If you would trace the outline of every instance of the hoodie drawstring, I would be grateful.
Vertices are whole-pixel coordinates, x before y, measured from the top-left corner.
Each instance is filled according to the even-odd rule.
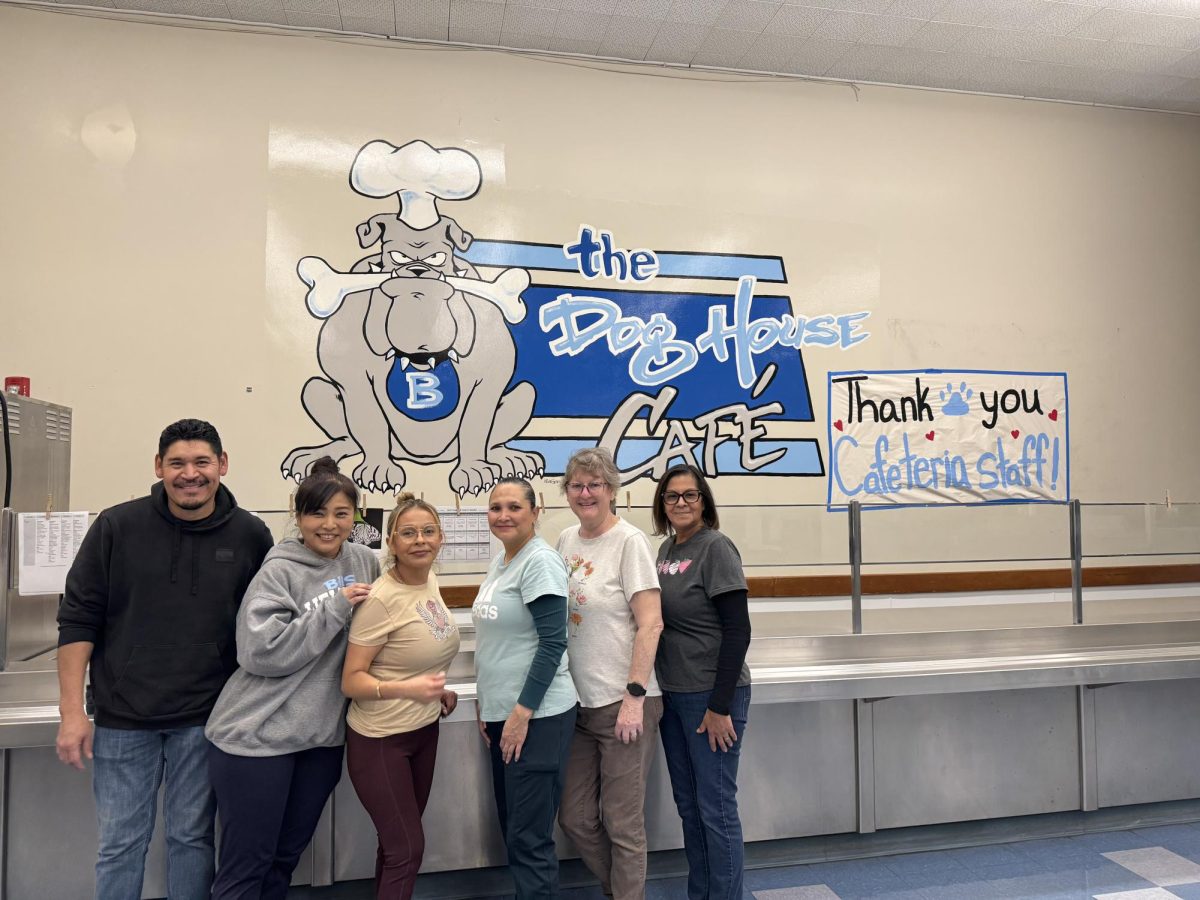
[[[175,584],[178,579],[178,567],[181,550],[181,544],[182,530],[180,525],[176,523],[174,528],[170,572],[170,583]]]

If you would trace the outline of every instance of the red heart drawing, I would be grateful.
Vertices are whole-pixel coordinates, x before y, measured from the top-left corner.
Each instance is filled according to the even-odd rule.
[[[1015,439],[1019,437],[1020,431],[1016,429],[1015,429],[1010,432],[1011,436]]]
[[[834,421],[833,425],[839,432],[843,431],[843,421],[839,419]]]
[[[926,440],[933,441],[935,435],[935,431],[931,430],[925,434]]]
[[[1048,416],[1051,421],[1057,421],[1058,413],[1057,409],[1053,409],[1049,412]]]

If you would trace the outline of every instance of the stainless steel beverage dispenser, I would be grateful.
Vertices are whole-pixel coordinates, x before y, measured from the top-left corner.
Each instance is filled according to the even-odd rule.
[[[0,403],[0,503],[4,504],[0,516],[0,670],[16,662],[30,659],[54,647],[57,642],[56,617],[59,595],[50,594],[23,596],[17,590],[18,566],[17,514],[22,512],[69,511],[72,411],[66,407],[14,393],[4,393]]]

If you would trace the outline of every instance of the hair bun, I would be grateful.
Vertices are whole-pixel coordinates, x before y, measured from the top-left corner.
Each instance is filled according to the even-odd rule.
[[[325,477],[340,474],[337,464],[330,456],[324,456],[317,460],[311,465],[309,475],[312,476]]]
[[[409,491],[403,491],[395,497],[395,505],[398,506],[411,502],[417,499],[413,493]]]

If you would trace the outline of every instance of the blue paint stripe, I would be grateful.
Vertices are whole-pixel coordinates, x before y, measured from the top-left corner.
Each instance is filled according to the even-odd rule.
[[[664,252],[657,254],[659,262],[658,276],[722,279],[736,280],[749,274],[764,282],[785,282],[783,263],[781,257],[759,257],[709,253],[696,254]],[[577,272],[577,262],[565,254],[561,246],[485,240],[475,240],[463,257],[474,265],[536,269],[551,271]]]
[[[820,475],[823,471],[818,442],[812,439],[791,440],[758,440],[754,444],[756,458],[766,456],[779,449],[786,450],[780,458],[756,470],[752,474],[791,475]],[[597,446],[594,438],[547,438],[543,439],[519,439],[507,442],[509,446],[517,449],[536,452],[545,457],[545,475],[563,475],[570,455],[578,450]],[[616,463],[621,470],[629,469],[655,456],[662,447],[662,439],[646,438],[626,438],[618,445]],[[716,448],[716,464],[719,475],[749,474],[740,461],[741,448],[735,441],[727,441]],[[702,463],[702,448],[698,447],[695,453]],[[686,461],[681,459],[672,462]]]

